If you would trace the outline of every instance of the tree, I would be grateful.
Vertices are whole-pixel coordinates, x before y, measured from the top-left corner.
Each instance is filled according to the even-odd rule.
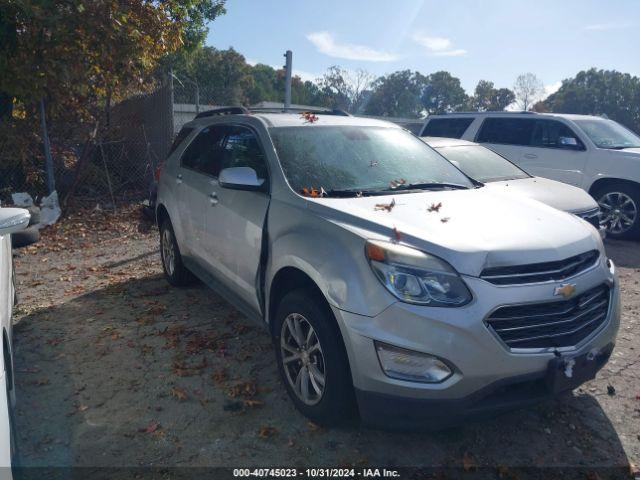
[[[430,114],[439,114],[449,112],[462,110],[467,103],[468,98],[457,77],[453,77],[449,72],[443,71],[438,71],[426,77],[426,83],[422,95],[422,104],[426,112]]]
[[[537,108],[553,112],[598,115],[604,114],[634,130],[640,133],[640,78],[629,74],[625,74],[617,71],[599,70],[594,68],[579,72],[575,77],[563,80],[562,85],[559,90],[542,102]]]
[[[480,80],[475,88],[474,95],[469,98],[469,107],[471,110],[484,111],[501,111],[514,102],[515,96],[513,92],[506,88],[496,89],[493,82],[484,80]]]
[[[541,80],[540,80],[532,73],[526,73],[518,76],[514,84],[514,88],[515,98],[520,108],[524,111],[528,111],[540,97],[544,91],[544,86]]]
[[[18,2],[3,0],[0,21],[0,91],[14,103],[32,106],[43,96],[47,97],[50,115],[72,111],[75,115],[87,113],[87,107],[121,98],[133,87],[141,88],[162,57],[186,45],[191,46],[203,40],[206,30],[206,23],[224,12],[224,0],[168,0],[161,2],[145,0],[98,0],[87,2],[79,0],[26,0]]]
[[[354,72],[350,72],[338,66],[331,66],[321,78],[317,79],[316,83],[319,89],[320,103],[324,106],[348,111],[357,112],[363,107],[363,96],[372,83],[375,77],[363,69],[359,69]]]
[[[426,80],[424,76],[417,72],[413,72],[409,70],[404,70],[395,72],[378,78],[372,85],[372,90],[368,97],[364,112],[371,115],[387,116],[408,117],[417,118],[421,116],[423,108],[421,101],[421,97]]]

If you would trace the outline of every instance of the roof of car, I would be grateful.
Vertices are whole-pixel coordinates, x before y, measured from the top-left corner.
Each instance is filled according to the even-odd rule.
[[[559,117],[573,120],[586,119],[607,120],[607,118],[601,116],[595,115],[569,114],[563,113],[538,112],[523,111],[487,111],[483,112],[454,112],[442,114],[430,115],[424,121],[435,118],[449,118],[459,116],[499,116],[511,117],[515,116],[532,117],[538,116],[555,117]]]
[[[459,146],[476,146],[479,144],[469,141],[460,139],[440,137],[421,137],[421,140],[426,143],[433,148],[437,148]]]
[[[391,128],[402,128],[399,126],[390,122],[375,119],[352,116],[347,116],[327,114],[315,114],[315,119],[311,121],[300,113],[266,113],[257,112],[246,114],[215,116],[198,118],[189,123],[199,124],[222,123],[228,122],[240,118],[257,118],[263,121],[267,127],[273,127],[277,128],[282,127],[305,126],[313,127],[318,126],[375,126]]]

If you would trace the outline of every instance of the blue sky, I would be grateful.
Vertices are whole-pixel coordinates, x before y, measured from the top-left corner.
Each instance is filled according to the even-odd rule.
[[[499,87],[511,87],[517,75],[529,71],[535,73],[551,91],[558,87],[561,80],[592,66],[640,75],[640,0],[531,0],[455,0],[443,1],[421,0],[360,0],[356,1],[316,0],[227,0],[227,14],[211,24],[206,44],[221,48],[234,47],[250,61],[276,66],[282,65],[284,50],[292,49],[294,70],[304,78],[314,79],[333,64],[352,70],[363,68],[377,76],[403,69],[417,70],[425,74],[439,70],[447,70],[461,79],[463,87],[470,93],[479,79],[491,80]]]

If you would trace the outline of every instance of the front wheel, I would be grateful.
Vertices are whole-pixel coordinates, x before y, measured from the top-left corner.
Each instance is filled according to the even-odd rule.
[[[342,338],[335,319],[328,305],[311,292],[303,289],[287,293],[279,304],[275,319],[274,338],[278,367],[286,388],[297,409],[313,421],[325,425],[341,424],[355,416],[355,404],[349,364]]]
[[[625,239],[638,238],[640,235],[640,187],[623,183],[614,183],[598,189],[594,192],[594,197],[598,203],[601,209],[601,224],[607,229],[607,237],[617,239]]]

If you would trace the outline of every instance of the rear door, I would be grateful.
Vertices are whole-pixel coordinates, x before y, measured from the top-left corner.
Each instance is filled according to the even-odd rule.
[[[191,257],[199,263],[203,264],[205,259],[205,215],[212,202],[212,185],[216,180],[220,165],[222,144],[224,137],[224,128],[216,125],[203,128],[184,151],[177,170],[176,181],[177,185],[179,220],[182,226],[183,238],[180,246],[184,253]]]
[[[481,144],[497,152],[524,169],[530,173],[535,174],[526,168],[522,162],[523,147],[528,147],[535,127],[535,118],[509,117],[487,117],[483,122],[476,136],[476,142]]]
[[[216,198],[206,209],[205,220],[206,236],[205,249],[207,262],[216,266],[220,273],[220,280],[256,312],[260,311],[260,304],[257,293],[257,277],[261,259],[263,229],[270,198],[269,193],[269,177],[264,150],[255,131],[247,126],[230,125],[225,128],[220,168],[241,167],[251,167],[256,171],[258,178],[265,180],[263,191],[252,191],[238,190],[220,187],[216,179],[210,186],[210,193]]]

